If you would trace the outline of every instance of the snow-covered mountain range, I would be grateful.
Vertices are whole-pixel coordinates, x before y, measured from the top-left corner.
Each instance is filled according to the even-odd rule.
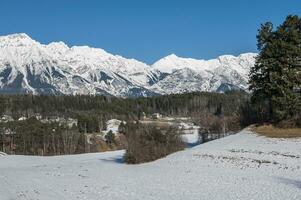
[[[84,46],[77,46],[69,47],[62,42],[55,42],[45,45],[32,39],[27,35],[23,33],[19,34],[14,34],[0,37],[0,93],[22,93],[45,94],[99,94],[126,97],[148,96],[162,94],[179,93],[197,91],[218,91],[220,92],[231,89],[247,89],[247,77],[250,67],[254,65],[256,53],[250,53],[242,54],[237,57],[229,55],[221,56],[216,59],[208,60],[199,60],[188,58],[180,58],[173,54],[161,59],[150,66],[134,59],[128,59],[117,55],[113,55],[101,49]]]

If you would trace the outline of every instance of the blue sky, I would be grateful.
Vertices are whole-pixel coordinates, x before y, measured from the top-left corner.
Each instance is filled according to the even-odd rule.
[[[220,55],[227,54],[237,55],[244,52],[256,52],[256,32],[262,22],[271,21],[276,25],[282,22],[287,14],[301,15],[301,0],[212,0],[208,1],[194,0],[67,0],[0,0],[0,35],[6,35],[11,33],[24,32],[42,43],[48,43],[54,41],[63,41],[69,45],[87,45],[102,48],[111,53],[116,54],[150,63],[169,54],[174,53],[180,56],[207,59],[214,58]]]

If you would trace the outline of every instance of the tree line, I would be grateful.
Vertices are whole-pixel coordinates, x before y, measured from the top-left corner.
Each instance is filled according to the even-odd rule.
[[[61,155],[78,153],[82,153],[84,146],[83,134],[79,133],[76,127],[70,127],[56,123],[43,123],[38,120],[34,118],[30,118],[22,121],[17,121],[4,123],[0,123],[0,151],[2,151],[11,154],[34,155]]]
[[[0,95],[0,116],[5,115],[10,115],[16,120],[23,116],[28,118],[38,113],[43,117],[51,116],[70,117],[78,120],[78,127],[80,132],[98,132],[105,127],[105,122],[110,119],[115,118],[126,121],[131,120],[138,120],[144,112],[148,115],[158,112],[167,116],[177,116],[198,117],[200,113],[222,114],[228,116],[239,115],[240,107],[250,98],[248,93],[238,92],[228,92],[224,94],[219,93],[199,92],[184,94],[177,94],[131,99],[126,99],[114,97],[100,96],[90,96],[86,95],[66,96],[24,95]]]
[[[225,124],[223,120],[226,119],[227,128],[240,127],[240,111],[242,106],[248,101],[250,96],[246,93],[237,91],[238,92],[229,92],[224,94],[218,93],[198,92],[186,94],[176,94],[144,98],[126,99],[114,97],[100,96],[46,96],[42,95],[38,96],[34,95],[0,95],[0,116],[8,115],[14,117],[14,121],[0,123],[0,151],[4,151],[8,153],[31,155],[55,155],[79,153],[84,153],[86,142],[85,134],[94,134],[99,133],[106,128],[106,121],[114,118],[130,122],[136,121],[142,118],[142,113],[151,114],[157,112],[167,116],[174,116],[193,117],[195,122],[201,126],[210,128],[212,130],[222,130],[221,126]],[[62,118],[72,118],[78,121],[77,126],[69,127],[65,124],[59,122],[43,123],[35,118],[35,114],[39,114],[43,118],[51,116],[58,116]],[[108,147],[114,145],[115,142],[112,134],[108,134],[105,139],[109,141]],[[18,121],[19,117],[26,117],[27,120]],[[212,124],[210,119],[214,119]]]

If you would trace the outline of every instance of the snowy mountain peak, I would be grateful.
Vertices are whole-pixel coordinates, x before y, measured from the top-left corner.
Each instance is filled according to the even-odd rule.
[[[16,47],[29,46],[35,45],[37,42],[31,39],[27,34],[23,33],[19,33],[17,34],[13,34],[5,36],[0,36],[0,47],[5,47],[5,46],[9,47],[14,46]]]
[[[254,64],[256,54],[248,53],[236,57],[229,55],[221,56],[216,59],[208,60],[200,60],[189,58],[181,58],[174,54],[165,57],[157,61],[151,66],[134,59],[128,59],[121,56],[111,54],[100,48],[94,48],[87,46],[77,46],[69,47],[63,42],[53,42],[49,44],[42,44],[32,39],[26,33],[19,33],[6,36],[0,36],[0,93],[23,93],[46,94],[100,94],[127,97],[147,96],[151,95],[177,93],[196,91],[217,91],[221,86],[228,85],[243,89],[247,89],[247,75],[250,67]]]
[[[0,36],[0,38],[16,39],[32,39],[25,33],[14,33],[16,34],[12,34],[5,36]]]
[[[250,57],[248,58],[253,57],[255,57],[259,54],[255,53],[243,53],[238,56],[239,57],[243,58],[244,57]]]
[[[237,57],[233,55],[223,55],[218,57],[217,59],[221,62],[229,62],[242,59],[253,59],[258,55],[255,53],[244,53],[237,56]]]
[[[209,70],[211,71],[221,66],[226,65],[230,65],[230,67],[233,65],[241,65],[238,63],[245,61],[250,61],[251,63],[246,66],[242,66],[243,68],[246,67],[246,68],[250,67],[249,65],[253,63],[254,59],[257,54],[253,53],[245,53],[247,54],[242,54],[238,56],[228,55],[219,56],[217,59],[205,60],[200,60],[189,58],[182,58],[175,55],[171,55],[163,58],[156,62],[152,65],[153,68],[166,73],[171,73],[174,71],[181,69],[188,68],[197,71],[202,71]]]
[[[179,57],[175,54],[171,54],[167,56],[162,59],[177,59]]]
[[[45,46],[50,47],[56,49],[69,49],[68,44],[67,46],[64,42],[60,41],[58,42],[52,42]]]

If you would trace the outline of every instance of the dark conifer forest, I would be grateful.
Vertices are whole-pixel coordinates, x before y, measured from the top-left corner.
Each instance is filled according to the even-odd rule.
[[[16,154],[37,155],[54,155],[80,153],[84,152],[85,144],[85,134],[90,133],[98,133],[105,129],[106,121],[114,118],[130,122],[141,119],[142,114],[150,115],[157,112],[167,116],[191,117],[194,122],[213,131],[220,131],[220,119],[226,119],[229,131],[236,130],[250,122],[241,117],[243,112],[247,113],[246,106],[249,101],[250,95],[244,92],[229,92],[224,94],[220,93],[198,92],[194,93],[168,95],[145,98],[127,99],[103,96],[48,96],[26,95],[0,95],[0,116],[10,116],[14,119],[10,122],[0,123],[1,133],[0,147],[3,152],[6,145]],[[42,123],[43,119],[50,119],[48,118],[73,119],[77,120],[77,125],[71,126],[61,122]],[[38,116],[41,120],[36,120]]]

